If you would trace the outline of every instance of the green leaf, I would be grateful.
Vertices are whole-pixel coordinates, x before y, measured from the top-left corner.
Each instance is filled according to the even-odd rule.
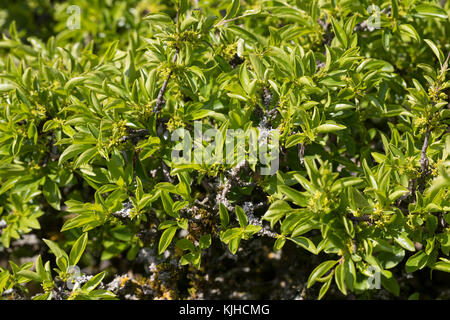
[[[382,40],[383,48],[387,51],[389,51],[391,38],[392,36],[392,32],[391,34],[390,30],[384,30],[383,28],[382,33]]]
[[[69,255],[69,265],[71,266],[75,266],[79,261],[82,255],[85,250],[88,240],[88,234],[89,233],[85,232],[77,239],[72,248]]]
[[[241,207],[237,205],[235,208],[236,213],[239,223],[242,228],[245,228],[248,224],[248,222],[247,217],[245,213]]]
[[[250,61],[252,66],[254,71],[255,71],[256,75],[259,80],[263,80],[264,76],[264,72],[265,68],[261,58],[257,55],[255,54],[251,54],[249,55]]]
[[[278,187],[280,191],[287,196],[287,198],[296,204],[302,207],[307,207],[309,201],[309,197],[307,195],[285,185],[282,185]]]
[[[87,226],[91,224],[99,223],[98,217],[96,215],[90,214],[81,214],[79,215],[66,221],[61,229],[61,232],[80,227]]]
[[[320,278],[334,266],[335,266],[338,261],[339,260],[330,260],[323,262],[313,270],[308,279],[307,286],[307,288],[309,288],[315,283],[318,278]]]
[[[193,243],[189,240],[184,238],[185,239],[180,239],[176,242],[176,246],[182,250],[187,250],[194,251],[196,249]]]
[[[348,38],[343,28],[337,20],[333,17],[331,17],[331,19],[333,30],[337,38],[344,49],[346,49],[348,46]]]
[[[85,144],[73,144],[66,149],[64,150],[59,159],[59,160],[58,164],[61,165],[61,164],[69,159],[70,159],[88,149],[92,146],[91,145]]]
[[[39,275],[39,274],[30,270],[19,270],[17,274],[26,278],[32,280],[36,282],[42,282],[42,278]],[[0,288],[1,290],[1,286]]]
[[[343,264],[339,264],[335,269],[334,277],[338,288],[344,295],[347,295],[347,292],[345,282],[345,272]]]
[[[237,251],[241,240],[241,237],[235,237],[237,238],[233,238],[229,243],[229,249],[230,251],[233,255],[236,254]]]
[[[424,251],[419,251],[408,259],[405,266],[406,272],[411,273],[423,268],[426,264],[427,263],[428,257]]]
[[[158,227],[158,230],[163,230],[168,228],[174,226],[178,225],[177,221],[170,220],[166,220],[166,221],[161,222]]]
[[[61,193],[60,192],[58,185],[52,180],[48,178],[45,181],[43,188],[43,193],[47,201],[51,206],[57,210],[60,210]]]
[[[300,236],[297,236],[292,238],[287,238],[292,241],[296,244],[310,252],[314,254],[317,254],[317,250],[316,247],[313,242],[309,239],[305,237]]]
[[[245,63],[241,64],[239,71],[239,78],[241,85],[244,89],[247,94],[250,94],[250,81],[247,69],[247,63],[243,62]]]
[[[219,212],[220,216],[221,226],[223,228],[227,227],[229,223],[229,216],[228,211],[223,203],[220,203],[219,206]]]
[[[398,4],[398,0],[391,0],[392,16],[396,19],[398,18],[399,14]]]
[[[274,244],[273,248],[276,252],[277,251],[281,250],[284,245],[286,241],[286,239],[283,235],[283,237],[278,237]]]
[[[425,219],[426,223],[426,227],[428,232],[433,233],[435,232],[438,226],[438,220],[436,216],[429,214],[431,215],[427,215]]]
[[[412,25],[408,24],[403,24],[399,26],[399,29],[400,33],[401,33],[409,37],[409,38],[413,38],[415,41],[420,42],[420,37],[416,30]]]
[[[319,126],[315,128],[315,131],[319,133],[325,133],[334,132],[346,129],[346,126],[341,125],[337,124],[328,123],[320,125]]]
[[[155,22],[165,24],[173,24],[173,22],[169,15],[160,12],[158,13],[153,13],[146,16],[145,16],[144,20],[147,20],[153,23]]]
[[[158,247],[158,254],[162,254],[165,251],[172,241],[173,238],[177,230],[177,227],[170,227],[164,231],[160,239]]]
[[[251,236],[259,232],[262,228],[261,226],[257,225],[247,225],[244,230],[244,235],[247,237]]]
[[[293,210],[292,209],[287,202],[286,202],[282,200],[278,200],[273,203],[270,206],[268,210],[264,215],[262,219],[270,222],[271,228],[273,228],[275,224],[289,212]]]
[[[232,240],[236,238],[241,236],[243,234],[243,230],[240,228],[233,228],[225,231],[221,236],[221,240],[226,244],[227,244]]]
[[[294,134],[290,136],[286,139],[285,146],[286,148],[290,148],[299,144],[300,142],[301,144],[304,140],[304,136],[303,136],[300,134]]]
[[[240,3],[240,1],[238,0],[232,0],[232,1],[228,7],[227,8],[226,15],[224,19],[226,20],[231,18],[235,17],[239,9]]]
[[[84,76],[78,76],[80,77],[75,77],[71,79],[65,84],[64,89],[64,90],[68,91],[70,89],[74,86],[82,83],[89,79],[88,77]]]
[[[405,249],[409,251],[415,251],[415,247],[412,241],[408,238],[407,234],[403,233],[395,238],[395,242],[397,243]]]
[[[415,9],[421,17],[430,17],[444,19],[448,19],[448,15],[446,11],[440,7],[430,4],[420,4],[415,7]]]
[[[332,279],[333,278],[329,278],[322,286],[319,292],[318,300],[321,300],[324,296],[328,290],[330,286]]]
[[[386,270],[383,270],[381,274],[381,285],[387,290],[396,296],[399,296],[400,290],[399,284],[391,272]]]
[[[435,264],[434,263],[433,269],[450,273],[450,262],[448,261],[440,261]]]
[[[92,147],[82,152],[80,156],[77,159],[74,164],[74,168],[77,168],[86,163],[87,163],[94,157],[98,154],[97,147]]]
[[[0,93],[7,92],[15,89],[16,87],[15,85],[11,84],[0,83]]]
[[[0,272],[0,294],[2,294],[7,283],[10,277],[10,275],[8,271],[6,270]],[[36,280],[34,281],[38,281],[40,280]]]
[[[52,241],[47,239],[43,239],[43,240],[47,245],[50,249],[53,254],[58,258],[59,257],[63,257],[67,258],[67,261],[69,261],[69,257],[67,255],[56,243]]]
[[[40,255],[36,258],[35,265],[36,271],[39,276],[42,282],[47,276],[47,274],[42,261],[41,255]]]
[[[346,258],[343,264],[344,271],[345,275],[344,277],[345,279],[345,283],[350,290],[353,290],[354,287],[357,279],[355,265],[352,259],[350,258]]]
[[[189,219],[183,218],[181,220],[180,218],[177,222],[178,227],[182,229],[187,230],[189,225],[188,220]]]
[[[374,190],[378,190],[378,185],[372,172],[370,168],[367,163],[366,159],[363,159],[362,163],[366,178]]]
[[[202,236],[199,241],[199,245],[200,249],[206,249],[210,247],[211,243],[211,235],[209,234]]]
[[[188,205],[190,203],[187,201],[177,201],[173,203],[172,207],[172,211],[175,212],[176,212],[182,209]]]
[[[173,201],[168,192],[164,191],[162,191],[161,194],[161,199],[163,204],[164,210],[168,215],[175,218],[179,218],[179,214],[176,210],[175,213],[172,208],[173,208]]]
[[[441,67],[442,65],[444,60],[444,56],[442,52],[436,45],[432,40],[428,39],[424,39],[424,40],[427,44],[430,47],[440,63]]]
[[[340,190],[348,186],[356,185],[361,183],[362,181],[363,183],[363,179],[355,177],[344,177],[346,178],[341,178],[337,180],[336,181],[333,185],[331,189],[332,192],[335,192]]]
[[[104,271],[96,275],[86,282],[82,287],[83,290],[90,291],[94,290],[101,282],[105,276],[106,274],[106,272]]]

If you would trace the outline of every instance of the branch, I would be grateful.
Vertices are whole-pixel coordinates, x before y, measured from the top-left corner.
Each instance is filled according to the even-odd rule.
[[[145,138],[145,136],[149,135],[150,134],[149,130],[145,129],[128,129],[129,134],[120,138],[119,141],[120,142],[122,143],[127,141],[130,140],[135,144],[141,140]]]
[[[365,215],[358,217],[357,217],[352,214],[348,214],[347,217],[348,218],[352,221],[357,222],[371,222],[372,220],[370,216],[371,215]]]
[[[326,45],[330,46],[333,38],[333,36],[329,27],[330,25],[327,21],[327,17],[325,14],[324,19],[324,20],[319,19],[317,20],[319,25],[324,29],[325,33],[323,41],[323,44]]]
[[[305,163],[304,162],[305,145],[301,143],[299,143],[298,146],[298,156],[301,164]]]
[[[421,156],[420,160],[421,168],[421,174],[419,186],[419,192],[423,192],[425,188],[426,176],[428,173],[429,161],[427,157],[426,153],[429,143],[429,139],[431,131],[430,124],[432,118],[432,114],[428,120],[424,141],[421,151]],[[436,87],[438,88],[437,91],[442,90],[441,83],[444,79],[447,70],[450,57],[450,52],[446,59],[441,68],[440,74],[438,78]]]
[[[264,113],[263,118],[261,121],[261,127],[267,127],[268,123],[269,125],[278,110],[278,105],[276,106],[271,110],[269,110],[269,108],[273,98],[273,96],[269,90],[265,85],[261,94],[262,105],[266,108],[264,109],[261,107]]]
[[[412,197],[412,201],[414,204],[415,193],[417,181],[417,179],[411,179],[408,183],[408,188],[409,192],[401,196],[397,201],[397,207],[398,207],[403,211],[401,207],[400,206],[403,201],[411,197]]]
[[[157,97],[156,104],[153,110],[154,113],[158,113],[162,108],[165,102],[163,97],[167,87],[168,83],[173,72],[173,70],[171,70],[169,74],[163,84],[159,92]],[[173,63],[175,63],[180,49],[176,48],[176,51],[173,57],[172,62]]]
[[[247,167],[247,162],[244,160],[236,165],[234,168],[232,168],[228,174],[226,174],[226,183],[220,182],[220,187],[223,187],[222,188],[221,192],[218,192],[216,196],[216,204],[217,210],[220,203],[223,203],[227,209],[227,210],[231,211],[235,210],[234,209],[227,197],[228,194],[231,189],[236,183],[238,179],[237,179],[241,169],[245,167]]]
[[[429,142],[430,131],[430,124],[428,123],[426,131],[423,145],[421,151],[421,156],[420,160],[421,168],[421,174],[419,188],[419,192],[423,192],[425,188],[425,182],[426,176],[428,172],[429,161],[426,154]]]

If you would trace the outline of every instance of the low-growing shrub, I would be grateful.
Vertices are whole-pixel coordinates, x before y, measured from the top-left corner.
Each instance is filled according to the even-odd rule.
[[[76,1],[68,2],[38,1],[28,5],[35,10],[47,8],[48,20],[41,32],[36,13],[27,30],[28,13],[18,14],[14,1],[6,1],[0,24],[7,25],[0,43],[0,200],[1,258],[11,261],[0,268],[0,293],[4,299],[174,299],[210,297],[204,288],[209,270],[218,270],[215,276],[241,277],[231,262],[235,256],[247,257],[249,273],[263,273],[272,258],[282,253],[297,269],[288,277],[301,279],[303,286],[293,295],[274,298],[293,298],[302,290],[315,290],[308,298],[322,298],[331,287],[334,297],[375,297],[376,288],[404,298],[414,293],[397,280],[427,269],[430,283],[435,274],[450,272],[450,196],[449,83],[447,79],[450,45],[449,3],[445,1],[322,1],[282,0],[254,1]],[[224,281],[218,291],[235,284]]]

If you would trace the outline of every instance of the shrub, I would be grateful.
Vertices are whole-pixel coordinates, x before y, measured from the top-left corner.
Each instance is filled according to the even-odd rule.
[[[320,286],[315,298],[322,298],[331,286],[343,293],[367,298],[378,283],[393,295],[404,297],[396,277],[428,268],[432,272],[450,272],[450,196],[449,83],[446,79],[449,59],[449,3],[433,1],[221,1],[196,5],[186,0],[164,1],[150,7],[146,1],[79,1],[81,29],[67,28],[69,3],[47,4],[51,18],[43,33],[16,27],[13,8],[2,11],[10,25],[0,42],[0,222],[2,250],[14,258],[0,270],[0,292],[6,298],[62,299],[165,298],[201,297],[198,281],[185,276],[220,263],[222,254],[244,255],[250,244],[266,237],[276,253],[290,244],[298,248],[290,255],[317,255],[305,287]],[[39,249],[24,253],[17,241],[35,234]],[[125,271],[137,271],[144,264],[151,277],[119,276]],[[35,263],[16,264],[13,260],[24,256],[35,257]],[[100,261],[109,261],[109,276],[105,271]],[[41,291],[28,284],[32,281],[41,285]],[[41,238],[50,250],[41,249]]]

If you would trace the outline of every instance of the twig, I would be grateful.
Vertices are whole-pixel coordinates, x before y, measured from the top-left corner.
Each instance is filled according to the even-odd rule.
[[[429,161],[427,157],[426,153],[429,143],[429,138],[431,132],[430,123],[432,119],[431,115],[428,120],[425,136],[421,152],[420,165],[421,163],[421,174],[419,186],[419,191],[422,192],[425,190],[426,177],[428,173]],[[437,83],[436,87],[440,89],[441,82],[444,78],[448,67],[448,63],[450,58],[450,52],[446,59],[441,68],[441,71]]]
[[[330,46],[333,38],[333,36],[329,27],[330,25],[327,21],[327,17],[325,14],[324,19],[324,20],[319,19],[317,20],[319,25],[324,29],[325,33],[323,41],[323,44]]]
[[[419,192],[423,192],[425,188],[425,182],[426,176],[428,172],[429,161],[426,154],[429,142],[429,138],[431,130],[430,129],[430,125],[428,122],[426,131],[423,145],[421,151],[421,156],[420,160],[421,168],[421,174],[419,188]]]
[[[50,136],[49,147],[50,145],[50,152],[48,153],[47,154],[43,160],[42,167],[46,167],[50,159],[53,161],[58,158],[57,152],[57,148],[54,144],[54,132],[52,132],[52,133]]]
[[[237,166],[230,170],[229,174],[226,174],[226,179],[227,179],[225,183],[221,182],[220,186],[224,188],[216,195],[216,209],[218,209],[219,203],[223,203],[227,209],[228,210],[232,211],[234,209],[227,197],[228,194],[231,189],[236,183],[241,169],[247,166],[247,162],[245,160],[235,165]]]
[[[124,136],[119,139],[120,142],[122,143],[127,141],[130,140],[135,144],[141,140],[145,138],[145,136],[146,136],[150,134],[149,130],[145,129],[129,129],[129,135]]]
[[[173,70],[171,70],[169,74],[165,80],[158,94],[155,106],[153,110],[154,113],[158,113],[161,109],[165,102],[163,97],[167,87],[168,83],[173,72]],[[180,49],[176,48],[176,51],[173,57],[172,62],[173,63],[175,63]]]
[[[273,96],[268,89],[264,85],[263,91],[261,94],[262,105],[266,108],[265,109],[261,108],[262,109],[264,113],[263,118],[261,121],[261,127],[267,127],[268,123],[269,125],[272,120],[278,109],[278,105],[276,106],[271,110],[269,110],[269,108],[273,98]]]
[[[348,214],[347,216],[351,221],[358,222],[371,222],[372,220],[370,215],[365,215],[358,217],[357,217],[352,214]]]
[[[401,203],[405,200],[411,197],[413,197],[413,199],[412,201],[414,202],[415,191],[416,187],[417,179],[411,179],[408,183],[408,188],[409,192],[401,196],[397,201],[397,207],[400,207]]]
[[[162,159],[161,164],[161,170],[165,181],[173,184],[175,182],[173,178],[171,177],[170,173],[169,168]]]
[[[270,111],[269,110],[269,107],[272,100],[272,96],[270,92],[265,85],[261,94],[261,98],[263,106],[266,108],[266,112]]]
[[[305,163],[304,162],[305,145],[301,143],[299,143],[298,146],[298,156],[301,164]]]

